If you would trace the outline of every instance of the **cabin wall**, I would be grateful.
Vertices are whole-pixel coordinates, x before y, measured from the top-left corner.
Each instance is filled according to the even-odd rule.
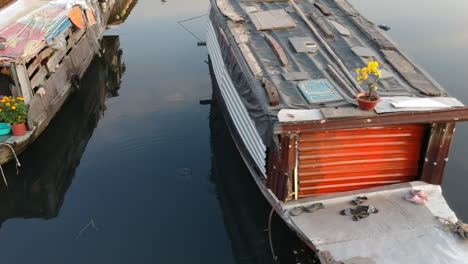
[[[418,180],[422,180],[435,184],[440,184],[444,170],[451,140],[453,136],[454,127],[453,123],[431,125],[399,125],[318,131],[312,131],[282,134],[280,138],[280,151],[270,155],[269,160],[267,186],[276,194],[279,199],[291,200],[316,195],[362,189]]]
[[[407,125],[403,126],[391,126],[336,130],[302,133],[299,139],[299,161],[298,165],[299,171],[299,198],[313,195],[355,190],[417,180],[420,172],[420,163],[423,151],[423,145],[427,127],[423,125]]]

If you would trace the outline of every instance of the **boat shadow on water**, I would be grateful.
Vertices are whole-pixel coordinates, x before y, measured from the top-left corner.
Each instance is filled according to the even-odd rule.
[[[261,194],[247,169],[226,125],[224,118],[217,103],[216,89],[217,83],[212,71],[210,62],[210,72],[213,88],[213,94],[211,102],[210,115],[211,146],[212,154],[211,180],[216,186],[216,192],[222,210],[225,229],[230,238],[232,250],[237,262],[241,264],[274,263],[269,238],[269,215],[272,208]],[[277,263],[316,263],[312,253],[289,229],[276,214],[273,215],[271,228],[272,242],[275,254],[279,256]]]
[[[73,180],[76,171],[86,147],[106,109],[105,99],[118,96],[121,79],[125,71],[125,66],[122,61],[122,51],[120,47],[120,41],[118,36],[105,36],[102,40],[102,57],[96,56],[79,84],[79,88],[69,99],[41,136],[21,155],[20,159],[23,166],[16,170],[14,162],[10,162],[4,166],[5,175],[8,183],[8,188],[2,184],[0,194],[0,226],[9,219],[16,218],[38,218],[49,219],[57,217],[62,206],[65,195]]]

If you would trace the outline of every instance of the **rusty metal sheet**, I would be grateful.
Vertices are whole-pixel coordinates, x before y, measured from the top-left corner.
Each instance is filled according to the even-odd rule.
[[[301,134],[299,141],[299,191],[300,197],[326,193],[342,192],[416,180],[420,169],[421,151],[427,127],[423,125],[407,125],[403,126],[377,127],[339,130],[308,133]]]

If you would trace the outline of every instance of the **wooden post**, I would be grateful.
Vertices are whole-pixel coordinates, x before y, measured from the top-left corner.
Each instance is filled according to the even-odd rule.
[[[456,123],[452,122],[447,123],[434,123],[431,129],[427,148],[425,156],[424,156],[422,172],[421,176],[421,180],[431,184],[435,184],[440,185],[442,182],[445,170],[448,160],[449,153],[455,129]]]

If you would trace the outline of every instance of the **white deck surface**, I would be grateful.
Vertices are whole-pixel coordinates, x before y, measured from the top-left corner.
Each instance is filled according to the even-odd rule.
[[[335,259],[341,261],[356,257],[364,257],[372,259],[378,264],[402,263],[447,264],[468,264],[468,241],[464,241],[436,219],[436,216],[448,218],[454,222],[458,219],[446,203],[439,186],[432,185],[421,182],[414,182],[370,189],[365,192],[357,191],[344,194],[336,194],[307,199],[306,204],[322,202],[326,208],[312,213],[304,213],[296,217],[290,216],[291,223],[314,244],[319,250],[331,252]],[[338,213],[343,209],[353,207],[349,202],[359,195],[366,195],[369,199],[366,204],[374,206],[381,211],[377,214],[372,214],[368,217],[357,222],[353,221],[350,216],[343,216]],[[424,190],[431,199],[424,205],[417,205],[404,200],[404,196],[413,188]],[[285,209],[300,205],[297,201],[292,203],[283,205]]]

